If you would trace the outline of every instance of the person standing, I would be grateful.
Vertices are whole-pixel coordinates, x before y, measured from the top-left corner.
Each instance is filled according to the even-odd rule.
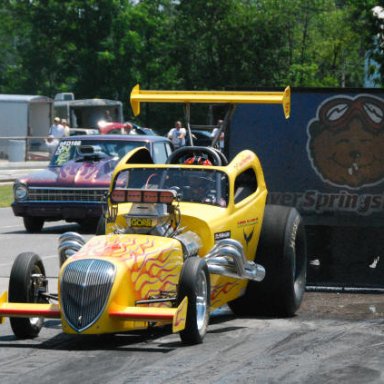
[[[47,140],[45,138],[45,143],[47,147],[49,155],[49,157],[51,157],[55,151],[56,148],[61,137],[65,136],[65,130],[64,126],[60,123],[60,119],[59,117],[55,117],[53,121],[53,123],[49,129],[48,136]]]
[[[57,139],[63,137],[65,134],[64,126],[61,124],[60,123],[60,119],[59,117],[55,117],[53,123],[50,128],[49,131],[48,135],[52,137]]]
[[[123,126],[122,130],[121,128],[122,134],[135,134],[135,131],[133,129],[133,125],[131,123],[127,122],[123,125]]]
[[[175,127],[170,130],[167,135],[167,137],[171,140],[173,144],[175,149],[182,147],[186,145],[186,129],[182,127],[181,121],[176,121],[175,123]]]
[[[113,120],[111,114],[109,110],[106,110],[104,114],[104,118],[106,122],[112,122]]]
[[[218,122],[217,127],[214,128],[211,134],[211,136],[212,140],[216,140],[215,143],[216,144],[215,147],[218,147],[222,152],[224,149],[224,137],[223,124],[223,120],[218,120]]]
[[[70,136],[70,128],[68,123],[66,119],[62,119],[61,122],[61,123],[64,128],[64,136]]]

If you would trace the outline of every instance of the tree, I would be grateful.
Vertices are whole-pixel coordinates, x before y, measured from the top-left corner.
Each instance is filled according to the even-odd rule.
[[[119,99],[125,102],[127,115],[129,95],[133,86],[139,82],[144,89],[254,89],[260,87],[309,86],[363,86],[366,51],[381,64],[383,60],[381,40],[383,26],[382,19],[373,19],[372,10],[376,0],[144,0],[5,0],[0,5],[2,20],[0,27],[0,86],[2,92],[42,94],[52,97],[56,92],[73,91],[77,98],[96,97]],[[174,119],[180,118],[180,107],[172,105],[160,106],[145,104],[142,111],[142,119],[148,124],[171,124]]]
[[[68,0],[64,2],[52,0],[23,0],[15,1],[9,0],[9,7],[15,19],[15,27],[22,32],[17,44],[17,49],[23,69],[29,74],[24,81],[23,85],[26,92],[40,93],[52,96],[58,91],[73,90],[81,96],[98,94],[98,90],[104,86],[105,79],[100,76],[101,72],[98,64],[98,56],[105,40],[109,35],[112,18],[119,2],[115,0]]]
[[[376,85],[384,84],[383,78],[384,76],[384,61],[383,57],[384,49],[384,7],[376,5],[370,9],[371,13],[366,16],[367,23],[370,27],[371,34],[369,36],[368,44],[370,48],[367,54],[367,62],[370,64],[367,69],[368,71],[367,75],[375,81]]]
[[[15,93],[22,93],[23,87],[21,85],[26,75],[21,62],[17,49],[17,45],[21,38],[25,26],[21,26],[20,29],[16,29],[17,33],[15,34],[14,22],[11,11],[9,9],[9,4],[6,2],[0,2],[0,15],[1,19],[0,28],[0,93],[7,93],[11,89]]]

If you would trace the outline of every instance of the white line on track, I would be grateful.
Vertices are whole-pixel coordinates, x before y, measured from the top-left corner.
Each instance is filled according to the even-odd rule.
[[[4,225],[0,227],[0,231],[2,229],[17,228],[20,228],[24,226],[21,224],[19,225],[12,225],[4,226]]]
[[[50,255],[48,256],[40,256],[42,259],[43,260],[51,259],[56,258],[54,259],[58,258],[58,255]],[[3,267],[5,267],[13,264],[13,260],[8,263],[4,263],[0,264],[0,268]]]

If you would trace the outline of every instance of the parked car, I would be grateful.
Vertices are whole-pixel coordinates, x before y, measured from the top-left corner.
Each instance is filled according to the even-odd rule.
[[[26,252],[17,257],[11,272],[8,296],[5,292],[0,298],[0,316],[9,316],[14,334],[20,338],[36,337],[44,323],[40,316],[60,319],[63,331],[70,334],[96,334],[125,332],[172,324],[172,332],[180,332],[181,340],[188,344],[201,343],[207,331],[211,311],[228,303],[236,315],[246,316],[293,316],[300,305],[305,290],[306,260],[304,225],[296,209],[282,206],[265,206],[267,191],[260,162],[255,154],[247,149],[241,152],[229,163],[216,149],[205,147],[186,147],[173,151],[166,164],[151,164],[146,161],[148,150],[140,148],[120,161],[113,173],[105,220],[106,234],[95,236],[87,242],[78,234],[71,232],[63,234],[59,241],[59,293],[50,293],[47,288],[43,262],[37,254]],[[192,158],[205,159],[200,165],[186,161]],[[140,156],[142,165],[131,160],[134,156]],[[48,298],[58,303],[48,303]]]
[[[212,132],[211,130],[192,129],[191,131],[193,142],[194,145],[199,146],[211,146],[212,144],[212,140],[213,140],[211,136]]]
[[[134,126],[134,128],[138,134],[153,135],[159,135],[158,131],[154,130],[156,129],[146,127],[136,126],[136,129]]]
[[[148,135],[158,135],[158,133],[154,130],[150,128],[142,127],[132,122],[128,122],[128,121],[123,123],[119,122],[107,122],[101,121],[98,126],[99,132],[101,134],[124,134],[126,133],[124,128],[126,124],[130,124],[132,127],[131,133],[129,134]]]
[[[48,169],[30,174],[15,181],[14,186],[14,200],[12,208],[15,215],[23,217],[24,225],[28,232],[40,232],[45,221],[52,221],[65,220],[69,222],[78,222],[82,224],[93,224],[97,222],[102,213],[102,206],[109,187],[112,171],[119,160],[130,151],[139,147],[147,147],[155,163],[164,163],[172,150],[172,145],[168,139],[158,136],[124,135],[85,135],[61,138],[49,164]]]
[[[78,128],[70,128],[69,130],[70,136],[85,135],[95,135],[99,133],[100,132],[96,129]]]

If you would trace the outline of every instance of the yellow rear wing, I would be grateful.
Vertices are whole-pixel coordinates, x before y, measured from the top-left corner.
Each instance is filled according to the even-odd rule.
[[[140,102],[147,102],[180,103],[219,103],[242,104],[282,104],[284,112],[285,118],[288,119],[290,115],[290,108],[291,102],[290,93],[290,87],[286,87],[283,92],[243,92],[221,91],[165,91],[141,90],[138,83],[131,91],[130,101],[133,112],[135,116],[140,115]]]

